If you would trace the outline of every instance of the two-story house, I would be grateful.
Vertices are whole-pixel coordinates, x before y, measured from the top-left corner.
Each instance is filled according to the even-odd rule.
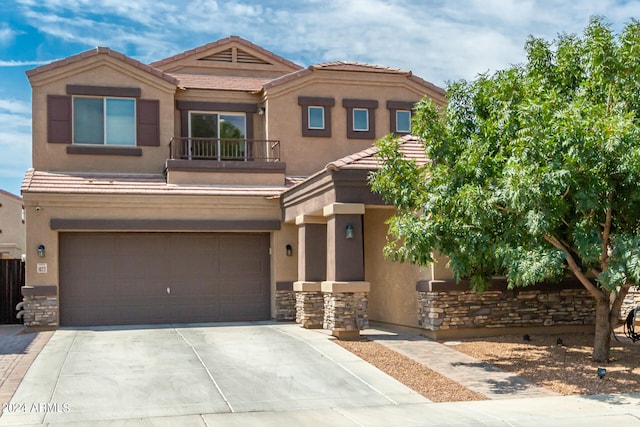
[[[27,259],[23,311],[24,324],[64,326],[266,320],[295,320],[305,327],[337,330],[365,328],[369,319],[424,328],[444,336],[454,331],[491,326],[505,331],[513,327],[586,325],[593,324],[593,301],[580,286],[512,291],[503,286],[479,296],[456,284],[443,261],[427,269],[390,262],[383,257],[388,218],[395,211],[369,190],[368,174],[379,167],[372,144],[387,133],[404,134],[401,147],[406,156],[425,163],[423,146],[409,134],[413,104],[425,96],[444,106],[444,91],[405,70],[358,63],[334,62],[302,67],[234,35],[147,65],[107,48],[97,48],[26,72],[33,90],[33,168],[27,172],[22,188],[27,222]]]
[[[22,198],[6,191],[0,189],[0,259],[21,259],[23,254],[25,254],[26,244],[26,230]]]
[[[367,304],[370,318],[415,325],[415,281],[431,278],[431,272],[389,263],[382,258],[386,219],[391,212],[367,187],[367,172],[376,166],[371,148],[376,139],[390,133],[409,134],[412,105],[426,95],[444,104],[444,91],[407,71],[358,63],[337,62],[302,67],[234,35],[147,65],[103,46],[26,72],[33,90],[33,168],[27,172],[22,189],[26,209],[28,246],[24,314],[25,324],[90,325],[290,319],[295,318],[294,286],[299,292],[300,321],[310,327],[323,326],[323,308],[312,310],[309,302],[356,293],[361,298],[360,322],[366,322]],[[416,141],[408,141],[407,147],[416,151]]]

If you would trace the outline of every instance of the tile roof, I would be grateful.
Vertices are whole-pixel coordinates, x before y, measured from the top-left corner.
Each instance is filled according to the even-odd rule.
[[[257,92],[261,90],[264,84],[273,78],[260,78],[248,77],[226,76],[204,75],[180,74],[174,74],[170,73],[178,82],[178,86],[183,88],[204,89],[212,89],[238,91]]]
[[[25,72],[29,78],[45,72],[50,71],[63,66],[75,63],[88,58],[98,55],[105,55],[122,61],[132,66],[169,82],[177,85],[178,81],[173,77],[167,74],[162,71],[140,62],[123,54],[106,47],[96,47],[96,48],[41,66],[35,68]]]
[[[311,182],[329,171],[350,170],[357,170],[376,171],[380,166],[380,162],[375,155],[378,151],[377,147],[373,146],[364,150],[344,157],[329,163],[323,169],[308,177],[294,182],[292,186],[286,189],[284,193],[289,193],[307,182]],[[418,137],[411,135],[407,135],[399,138],[399,149],[406,159],[412,159],[419,165],[424,165],[429,161],[426,155],[422,141]]]
[[[214,196],[251,196],[274,197],[286,190],[287,186],[277,187],[212,185],[174,185],[166,183],[164,175],[160,174],[111,174],[89,173],[69,173],[37,171],[29,169],[23,181],[21,191],[25,193],[54,193],[77,194],[134,195],[191,195]],[[287,185],[292,185],[295,183],[288,180]]]
[[[412,71],[378,65],[355,62],[343,61],[336,61],[312,65],[306,68],[285,75],[274,79],[264,84],[264,90],[304,76],[311,73],[316,70],[359,72],[378,73],[404,75],[409,79],[428,87],[436,93],[443,97],[445,96],[445,90],[421,78],[413,75]]]
[[[335,61],[333,62],[329,62],[312,65],[310,68],[319,69],[323,69],[341,71],[368,72],[374,72],[396,74],[404,74],[406,75],[411,74],[411,71],[383,66],[364,63],[347,61]]]
[[[292,68],[297,69],[303,68],[301,66],[292,62],[249,41],[237,36],[232,36],[197,47],[172,56],[149,64],[153,67],[160,67],[187,57],[227,44],[231,42],[236,42],[262,54],[278,62],[286,65]]]
[[[380,160],[374,155],[378,152],[378,148],[374,146],[357,153],[347,156],[329,163],[325,167],[326,170],[360,169],[369,170],[377,170],[380,166]],[[414,160],[419,165],[425,165],[428,161],[423,144],[418,137],[411,135],[407,135],[400,138],[399,150],[403,154],[405,158]]]

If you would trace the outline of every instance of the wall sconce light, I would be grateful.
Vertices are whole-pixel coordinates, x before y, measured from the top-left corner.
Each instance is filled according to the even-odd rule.
[[[258,110],[258,114],[262,116],[263,115],[265,114],[266,108],[264,107],[259,107]]]
[[[354,237],[354,230],[352,225],[350,224],[346,225],[345,234],[346,239],[353,239]]]
[[[38,247],[37,252],[39,257],[44,257],[45,255],[45,246],[41,244]]]
[[[286,256],[292,256],[292,246],[289,244],[287,244],[285,248],[286,250]]]

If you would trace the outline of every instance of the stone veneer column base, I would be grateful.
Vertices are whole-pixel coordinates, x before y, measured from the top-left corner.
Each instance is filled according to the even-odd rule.
[[[321,282],[316,282],[298,281],[293,284],[296,299],[295,306],[296,311],[295,318],[296,322],[302,327],[309,329],[319,329],[323,327],[324,305],[323,296],[321,290]]]
[[[23,301],[18,306],[19,311],[18,316],[22,318],[25,326],[58,326],[58,309],[57,286],[53,285],[42,285],[40,286],[26,286],[22,287]]]
[[[293,281],[280,281],[276,282],[275,303],[275,321],[293,321],[296,317],[296,298],[295,293],[293,290]]]
[[[368,317],[368,293],[370,289],[369,282],[360,281],[358,282],[346,282],[324,281],[321,288],[324,296],[324,309],[323,328],[340,333],[340,331],[357,331],[368,328],[369,324]]]

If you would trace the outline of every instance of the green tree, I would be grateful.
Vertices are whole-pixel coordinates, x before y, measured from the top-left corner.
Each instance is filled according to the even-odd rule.
[[[400,155],[397,140],[390,136],[378,141],[379,155],[385,165],[371,177],[372,188],[397,208],[397,214],[389,220],[389,242],[384,252],[393,259],[424,265],[431,263],[434,250],[446,256],[456,279],[471,278],[472,289],[485,290],[493,275],[506,275],[510,287],[520,287],[573,274],[596,300],[596,329],[592,359],[601,362],[609,359],[611,331],[617,324],[623,299],[631,286],[640,283],[640,39],[640,24],[634,20],[627,24],[619,35],[601,18],[592,18],[582,36],[561,34],[552,42],[530,36],[525,47],[527,58],[525,63],[471,80],[451,83],[447,88],[448,104],[443,111],[427,98],[417,103],[412,132],[424,139],[429,165],[419,166]]]

